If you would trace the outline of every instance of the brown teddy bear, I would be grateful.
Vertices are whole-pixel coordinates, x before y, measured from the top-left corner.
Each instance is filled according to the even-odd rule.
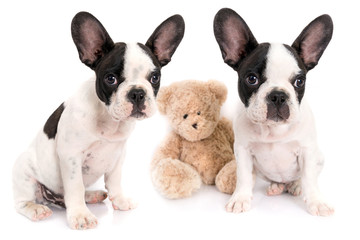
[[[190,80],[173,83],[169,87],[164,87],[158,92],[157,101],[159,112],[167,117],[172,129],[163,143],[156,151],[151,164],[151,176],[153,184],[160,193],[166,197],[171,199],[188,197],[195,191],[201,187],[202,182],[209,185],[215,184],[220,191],[230,194],[234,191],[236,180],[236,167],[233,149],[234,136],[230,121],[224,118],[220,118],[220,111],[222,104],[226,101],[227,91],[226,86],[220,82],[213,80],[206,82]]]

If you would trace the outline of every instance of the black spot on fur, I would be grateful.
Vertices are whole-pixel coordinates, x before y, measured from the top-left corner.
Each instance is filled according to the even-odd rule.
[[[269,43],[262,43],[244,59],[236,70],[238,73],[238,90],[240,98],[246,107],[250,106],[249,105],[249,101],[251,97],[255,93],[256,93],[259,88],[266,80],[265,73],[267,57],[270,45]],[[259,84],[255,86],[251,86],[251,87],[246,84],[246,79],[249,75],[253,75],[257,76],[259,80]]]
[[[114,48],[105,56],[99,62],[95,70],[96,76],[96,92],[100,100],[104,102],[106,105],[110,105],[110,99],[113,94],[117,89],[120,84],[125,80],[123,76],[124,64],[124,58],[126,50],[126,43],[116,43]],[[117,80],[117,84],[112,85],[108,85],[105,78],[110,75],[115,76]]]
[[[57,132],[58,123],[63,112],[65,108],[64,103],[62,103],[53,113],[48,119],[44,126],[43,130],[46,135],[47,135],[49,139],[55,139]]]

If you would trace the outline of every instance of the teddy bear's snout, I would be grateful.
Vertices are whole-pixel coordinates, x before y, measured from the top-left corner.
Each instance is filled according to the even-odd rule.
[[[195,129],[197,129],[198,125],[199,124],[195,123],[191,126]]]

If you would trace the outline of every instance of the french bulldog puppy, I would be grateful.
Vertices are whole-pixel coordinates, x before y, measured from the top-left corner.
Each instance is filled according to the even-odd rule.
[[[224,61],[238,73],[238,91],[241,102],[238,108],[233,125],[235,136],[234,148],[237,165],[237,175],[236,188],[225,209],[230,212],[244,212],[251,208],[252,191],[255,179],[252,173],[260,175],[271,183],[267,191],[268,195],[275,195],[287,191],[295,195],[302,194],[306,202],[308,211],[314,215],[328,216],[334,213],[333,208],[326,203],[319,191],[317,183],[317,178],[323,166],[324,159],[317,143],[313,116],[309,106],[304,97],[307,72],[315,67],[332,37],[333,25],[330,16],[322,15],[311,22],[300,34],[291,46],[285,44],[269,43],[258,43],[244,20],[234,11],[230,9],[221,9],[216,15],[214,21],[214,33],[222,54]]]
[[[185,25],[183,19],[180,15],[175,15],[169,18],[159,25],[145,44],[137,43],[114,43],[101,23],[92,14],[85,12],[79,12],[73,19],[71,26],[71,33],[81,61],[95,72],[95,77],[84,83],[76,94],[60,105],[47,121],[30,146],[17,160],[13,169],[13,184],[15,207],[18,212],[35,221],[51,216],[52,212],[45,204],[50,203],[66,207],[68,225],[74,229],[83,229],[92,228],[97,225],[97,219],[87,208],[86,203],[93,203],[103,201],[108,194],[114,209],[127,210],[134,208],[134,203],[124,196],[121,187],[121,170],[125,155],[125,148],[126,142],[134,127],[136,120],[144,119],[152,116],[156,109],[155,98],[160,86],[161,68],[170,62],[172,56],[183,37]],[[104,174],[105,186],[108,192],[98,191],[87,192],[86,188],[94,183]]]

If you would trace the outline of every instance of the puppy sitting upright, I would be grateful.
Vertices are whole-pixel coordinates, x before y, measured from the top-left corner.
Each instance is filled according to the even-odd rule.
[[[234,121],[235,142],[234,148],[237,165],[237,175],[236,188],[225,209],[230,212],[241,212],[250,210],[254,180],[253,172],[257,173],[272,183],[267,191],[269,195],[279,194],[285,190],[297,196],[302,191],[309,212],[314,215],[326,216],[333,214],[333,209],[324,200],[321,196],[317,184],[317,177],[323,165],[323,157],[318,147],[316,140],[314,119],[310,109],[304,98],[306,73],[317,65],[318,61],[328,44],[332,36],[333,26],[331,18],[327,15],[322,15],[310,23],[301,33],[291,46],[280,44],[258,43],[245,22],[237,13],[230,9],[222,9],[216,15],[214,21],[214,33],[221,50],[224,61],[238,73],[238,90],[241,103]]]
[[[97,224],[97,220],[87,207],[86,202],[96,202],[103,201],[107,194],[101,191],[85,192],[86,188],[105,175],[105,186],[114,209],[127,210],[133,208],[134,204],[123,195],[121,187],[121,169],[125,154],[126,141],[135,125],[135,121],[152,116],[155,110],[155,98],[160,86],[160,69],[168,63],[183,37],[184,31],[184,21],[180,15],[174,15],[163,22],[150,37],[145,45],[138,43],[114,43],[101,23],[91,14],[84,12],[79,12],[73,19],[71,28],[72,36],[82,62],[95,71],[96,78],[84,83],[77,93],[67,101],[60,105],[47,121],[45,125],[27,151],[22,154],[15,164],[13,171],[13,182],[15,206],[18,212],[33,220],[40,220],[51,215],[51,210],[44,205],[49,202],[66,207],[68,222],[71,228],[78,229],[94,228]]]

